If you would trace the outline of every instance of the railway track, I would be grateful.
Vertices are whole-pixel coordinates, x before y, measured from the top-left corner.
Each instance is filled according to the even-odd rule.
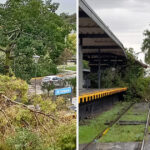
[[[88,150],[88,149],[95,141],[99,139],[108,132],[111,127],[118,122],[121,117],[136,103],[131,103],[127,108],[122,111],[118,117],[115,118],[117,119],[115,119],[112,121],[111,121],[110,125],[101,132],[89,143],[81,150]]]
[[[147,119],[145,128],[143,140],[141,144],[139,146],[138,150],[149,150],[148,146],[147,148],[148,142],[147,144],[148,140],[148,135],[149,137],[148,129],[150,122],[150,102],[149,104],[149,110],[147,115]]]

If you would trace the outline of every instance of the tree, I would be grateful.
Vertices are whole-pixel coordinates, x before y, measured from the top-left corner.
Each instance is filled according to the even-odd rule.
[[[142,51],[145,52],[145,62],[149,64],[150,64],[150,31],[149,30],[145,30],[144,33],[145,39],[143,40],[142,47]]]
[[[72,24],[72,27],[75,31],[76,29],[76,14],[75,13],[70,15],[67,13],[61,13],[60,16],[69,23]]]
[[[55,87],[54,83],[53,82],[47,83],[49,82],[45,82],[44,84],[43,82],[42,88],[43,92],[45,90],[47,90],[48,98],[50,95],[50,91],[54,89]]]
[[[71,59],[74,55],[75,57],[76,51],[76,35],[74,32],[73,34],[69,34],[67,38],[66,45],[66,47],[58,58],[58,64],[66,64],[67,62],[67,60]]]
[[[56,63],[57,59],[64,49],[65,47],[65,37],[70,33],[71,29],[70,25],[67,23],[59,16],[55,12],[60,4],[50,2],[52,0],[47,0],[45,4],[42,0],[7,0],[6,4],[0,4],[0,15],[1,13],[0,20],[0,50],[5,56],[4,68],[4,73],[11,76],[13,74],[12,69],[16,70],[15,75],[20,77],[20,76],[24,79],[30,78],[34,76],[34,72],[35,68],[32,58],[34,54],[40,55],[41,60],[43,61],[38,63],[52,64]]]
[[[74,32],[73,34],[69,34],[68,37],[67,44],[67,48],[70,49],[70,50],[74,56],[76,53],[76,35]]]

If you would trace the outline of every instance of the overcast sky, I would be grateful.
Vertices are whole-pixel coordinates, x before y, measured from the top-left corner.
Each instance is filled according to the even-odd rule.
[[[127,48],[131,47],[134,48],[135,52],[137,52],[141,51],[141,47],[144,36],[143,35],[143,31],[146,29],[150,29],[149,25],[150,23],[150,0],[86,0],[87,2],[93,9],[97,14],[118,38],[123,44],[125,48],[126,46]],[[139,59],[143,59],[143,55],[139,53]]]
[[[56,2],[60,3],[59,9],[57,11],[58,14],[64,12],[71,14],[75,13],[76,9],[76,0],[52,0],[52,2]],[[7,1],[5,0],[0,0],[0,3],[4,3]],[[42,0],[44,1],[46,0]]]

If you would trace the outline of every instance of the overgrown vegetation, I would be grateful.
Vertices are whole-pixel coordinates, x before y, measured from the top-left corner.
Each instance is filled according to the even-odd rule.
[[[127,61],[125,66],[110,68],[103,70],[102,69],[101,78],[101,88],[105,88],[122,87],[128,87],[128,89],[125,95],[124,96],[126,101],[137,101],[146,100],[150,99],[150,94],[149,96],[150,90],[150,77],[146,77],[145,75],[145,71],[141,63],[136,60],[137,59],[134,54],[133,49],[132,50],[131,48],[126,51],[127,55]],[[98,78],[97,74],[90,74],[89,77],[92,80],[91,83],[93,87],[97,86],[97,82]]]
[[[22,102],[27,102],[27,96],[28,86],[26,82],[22,80],[18,79],[15,77],[11,77],[11,78],[7,76],[4,76],[0,75],[0,93],[6,95],[7,95],[7,97],[12,99],[13,100],[18,100]]]
[[[107,143],[112,142],[138,142],[143,140],[145,125],[140,125],[136,126],[136,127],[132,125],[129,125],[123,126],[116,125],[112,127],[108,133],[99,140],[99,142],[104,142],[106,143],[109,142]]]
[[[45,95],[37,96],[27,97],[27,85],[25,81],[19,80],[13,77],[4,76],[0,76],[0,92],[0,148],[3,150],[34,150],[32,149],[39,150],[74,150],[76,142],[76,127],[75,114],[70,112],[68,113],[68,109],[66,101],[63,97],[58,97],[55,102],[49,97]]]
[[[112,127],[110,129],[99,141],[100,142],[131,142],[142,141],[143,139],[145,126],[145,122],[143,125],[122,125],[116,124]],[[137,121],[146,122],[147,118],[148,109],[148,105],[147,104],[137,103],[126,113],[121,117],[120,121]]]
[[[87,123],[85,119],[85,123],[84,121],[83,124],[79,126],[79,142],[80,144],[87,143],[91,142],[92,141],[94,137],[96,137],[98,133],[102,132],[102,131],[108,126],[104,124],[107,122],[108,120],[108,122],[116,118],[118,114],[122,109],[130,104],[131,103],[125,102],[121,103],[121,102],[117,104],[111,109],[111,110],[103,112],[100,116],[97,116],[97,117],[90,120],[89,119]]]

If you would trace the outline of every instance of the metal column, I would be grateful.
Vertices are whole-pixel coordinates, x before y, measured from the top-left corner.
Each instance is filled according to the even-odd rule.
[[[79,89],[82,89],[83,87],[83,64],[82,61],[83,63],[83,58],[82,45],[82,39],[80,39],[79,50]]]
[[[98,69],[98,88],[99,90],[101,86],[100,81],[101,83],[101,62],[100,53],[101,53],[99,49],[99,55],[97,56],[99,56]]]

